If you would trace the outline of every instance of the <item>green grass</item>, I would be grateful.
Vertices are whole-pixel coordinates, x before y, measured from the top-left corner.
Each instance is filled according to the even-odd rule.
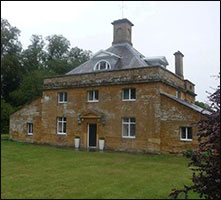
[[[94,199],[115,198],[137,199],[140,198],[167,198],[172,188],[182,188],[183,184],[191,184],[191,170],[187,168],[188,160],[184,157],[172,155],[156,155],[100,152],[89,152],[77,151],[70,149],[64,149],[46,146],[39,146],[30,144],[7,141],[1,141],[1,198],[5,199],[20,198],[30,199],[37,198],[47,199],[90,198]],[[196,194],[192,194],[191,198],[197,198]]]
[[[7,134],[1,134],[1,140],[8,140],[9,139],[9,135]]]

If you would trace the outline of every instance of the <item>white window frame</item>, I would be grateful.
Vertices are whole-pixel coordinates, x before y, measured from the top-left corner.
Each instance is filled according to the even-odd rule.
[[[67,103],[67,92],[58,92],[58,103]],[[62,102],[60,99],[60,95],[62,95],[62,100],[63,98]],[[65,93],[66,95],[66,101],[65,98]]]
[[[67,133],[67,118],[65,117],[57,117],[57,134],[60,135],[66,135]],[[61,125],[62,127],[62,132],[59,132],[59,123],[63,124]],[[66,124],[66,132],[64,132],[64,124]]]
[[[135,133],[136,135],[136,118],[132,117],[126,117],[122,118],[122,138],[132,138],[132,139],[136,138]],[[131,136],[130,127],[131,124],[134,124],[135,126],[135,131],[134,136]],[[125,124],[128,125],[128,136],[125,136],[123,135],[124,127]],[[124,118],[125,119],[128,118],[129,119],[128,122],[124,122]],[[135,120],[135,122],[131,122],[131,118],[134,118]]]
[[[132,100],[131,95],[131,90],[134,89],[135,89],[135,96],[136,94],[136,88],[123,88],[122,91],[122,101],[136,101],[136,95],[134,100],[133,98]],[[129,99],[124,99],[124,93],[126,89],[129,89]]]
[[[187,138],[188,136],[188,128],[191,128],[192,130],[192,127],[180,127],[180,140],[183,141],[192,141],[192,139]],[[182,128],[185,128],[185,138],[182,138]],[[192,138],[193,136],[193,131],[192,133]]]
[[[94,67],[94,70],[106,70],[111,69],[111,66],[109,62],[105,60],[101,60],[97,62]],[[100,69],[100,64],[101,62],[105,62],[105,69]]]
[[[89,91],[88,92],[88,102],[99,102],[99,91],[97,90],[91,90]],[[95,92],[97,91],[98,93],[98,99],[95,99],[95,95],[96,97]],[[89,93],[92,92],[92,100],[89,99],[90,96]]]
[[[28,124],[28,132],[27,133],[28,135],[33,135],[33,123],[27,123]],[[31,129],[31,132],[30,132],[30,129]],[[30,127],[32,127],[30,128]],[[31,125],[31,126],[30,126]]]

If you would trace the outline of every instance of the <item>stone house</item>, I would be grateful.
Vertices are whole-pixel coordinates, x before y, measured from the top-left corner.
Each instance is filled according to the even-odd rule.
[[[197,142],[197,129],[195,123],[204,116],[207,112],[194,104],[195,99],[194,84],[183,77],[183,55],[180,51],[174,52],[175,60],[175,73],[174,73],[165,68],[169,64],[164,56],[149,57],[145,57],[134,48],[131,41],[132,29],[133,24],[127,19],[121,19],[113,22],[113,42],[110,48],[98,52],[91,59],[64,75],[45,78],[42,97],[38,98],[29,104],[25,106],[10,116],[10,139],[17,141],[74,147],[74,140],[75,136],[80,136],[80,148],[98,148],[98,142],[100,137],[105,137],[105,149],[120,151],[130,151],[164,153],[179,153],[190,148],[196,148]]]

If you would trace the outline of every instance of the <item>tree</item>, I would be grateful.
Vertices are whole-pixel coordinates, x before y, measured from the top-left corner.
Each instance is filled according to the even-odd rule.
[[[173,190],[169,196],[172,198],[178,198],[180,194],[184,193],[187,200],[189,191],[191,191],[199,193],[201,198],[212,199],[221,199],[220,189],[221,187],[220,159],[221,153],[221,148],[220,144],[221,140],[220,135],[220,86],[214,93],[210,95],[209,99],[211,103],[210,109],[213,110],[211,114],[205,117],[206,118],[198,122],[199,131],[198,135],[199,145],[199,149],[196,151],[194,151],[190,158],[191,158],[191,163],[190,161],[189,166],[193,166],[192,170],[194,171],[192,178],[193,186],[188,186],[184,185],[184,189],[178,190],[173,189]]]
[[[39,96],[41,96],[43,87],[43,81],[44,77],[51,75],[54,75],[44,70],[37,70],[32,72],[31,71],[28,75],[24,75],[23,80],[19,88],[10,93],[10,97],[13,101],[13,106],[19,107],[27,103],[32,101],[34,99]]]
[[[211,111],[213,111],[209,108],[211,107],[207,104],[199,101],[195,101],[195,105],[196,105],[206,110]]]
[[[45,43],[41,35],[32,35],[31,40],[31,45],[29,45],[27,49],[22,52],[22,61],[23,67],[25,70],[25,72],[29,72],[40,69],[44,69],[45,67],[46,57],[46,53],[44,50]]]
[[[46,48],[47,50],[47,63],[46,61],[47,68],[50,72],[54,72],[56,74],[64,74],[74,68],[78,66],[89,59],[90,57],[91,52],[89,51],[85,51],[77,47],[73,48],[70,49],[70,43],[66,38],[61,35],[53,35],[51,36],[47,36],[46,39],[48,40],[48,44]]]
[[[22,48],[21,44],[18,40],[18,38],[20,34],[20,30],[15,27],[11,26],[9,22],[5,19],[1,18],[1,57],[6,54],[10,54],[11,55],[17,54],[17,52],[20,52]]]
[[[9,93],[18,88],[20,84],[21,80],[22,70],[20,60],[20,55],[22,47],[20,41],[19,43],[18,39],[20,32],[16,27],[11,26],[7,20],[1,18],[1,94],[7,102],[10,102],[9,95]]]
[[[67,58],[70,47],[70,43],[66,38],[61,35],[50,35],[52,36],[47,36],[46,39],[48,42],[47,48],[48,54],[48,60],[56,59],[60,59]]]
[[[10,104],[6,103],[4,99],[1,99],[1,134],[8,134],[9,124],[9,116],[14,110],[15,112],[15,108],[13,108]]]

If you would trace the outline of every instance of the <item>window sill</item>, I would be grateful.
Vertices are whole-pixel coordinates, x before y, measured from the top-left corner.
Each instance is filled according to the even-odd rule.
[[[132,137],[128,136],[122,136],[122,138],[127,139],[136,139],[136,137],[134,135],[133,137],[131,136]]]
[[[92,101],[88,101],[88,103],[92,103],[99,102],[98,100],[94,100]]]
[[[57,133],[57,135],[59,135],[64,136],[68,134],[64,133]]]
[[[57,102],[60,104],[67,104],[67,102]]]
[[[191,139],[180,139],[180,141],[184,141],[191,142],[193,140]]]
[[[32,133],[27,133],[28,136],[32,136],[34,134]]]
[[[122,101],[136,101],[136,99],[122,99]]]

